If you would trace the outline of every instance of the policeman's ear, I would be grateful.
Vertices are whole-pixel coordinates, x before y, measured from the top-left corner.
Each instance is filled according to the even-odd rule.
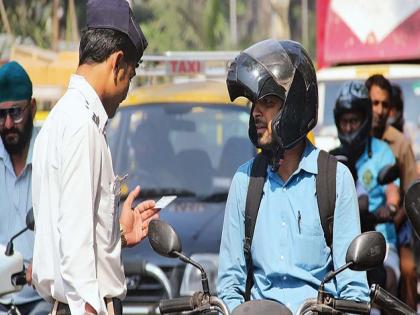
[[[118,76],[121,70],[125,71],[124,70],[124,53],[121,51],[117,51],[112,55],[111,64],[111,65],[113,69],[114,79],[114,83],[117,84],[118,78]]]

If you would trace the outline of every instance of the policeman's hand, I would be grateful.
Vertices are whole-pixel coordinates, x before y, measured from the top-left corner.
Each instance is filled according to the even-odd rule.
[[[97,313],[95,309],[88,303],[85,303],[85,314],[91,314],[96,315]]]
[[[132,191],[131,191],[123,205],[120,219],[120,223],[123,230],[123,233],[127,241],[127,246],[133,246],[137,244],[144,239],[147,235],[148,231],[148,227],[151,220],[160,218],[159,217],[158,213],[160,209],[155,209],[155,200],[147,200],[140,203],[133,209],[132,205],[135,199],[140,193],[140,187],[138,186]]]
[[[30,285],[32,284],[32,263],[30,263],[27,268],[25,274],[27,284]]]

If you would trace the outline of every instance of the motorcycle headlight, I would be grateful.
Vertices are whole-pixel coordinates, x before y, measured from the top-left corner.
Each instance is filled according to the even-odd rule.
[[[207,275],[209,284],[210,292],[212,293],[216,293],[216,284],[218,268],[219,254],[194,254],[190,258],[199,264],[203,267]],[[194,292],[202,290],[201,273],[199,269],[187,263],[182,281],[180,289],[180,295],[183,296],[192,295]]]

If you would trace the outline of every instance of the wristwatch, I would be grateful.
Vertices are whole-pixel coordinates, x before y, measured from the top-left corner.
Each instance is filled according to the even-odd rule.
[[[121,242],[121,246],[122,248],[127,247],[127,241],[124,233],[124,229],[122,224],[120,224],[120,232]]]
[[[398,210],[396,205],[392,204],[388,204],[387,207],[388,207],[390,211],[392,216],[393,216],[397,213],[397,209]]]

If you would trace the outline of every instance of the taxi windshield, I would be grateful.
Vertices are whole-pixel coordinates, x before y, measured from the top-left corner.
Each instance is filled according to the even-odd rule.
[[[213,196],[226,196],[230,185],[231,179],[238,166],[250,159],[256,153],[248,137],[248,126],[249,114],[247,108],[231,105],[201,104],[172,104],[156,104],[136,106],[130,106],[120,109],[117,114],[109,123],[107,137],[114,163],[114,172],[120,176],[127,174],[126,184],[129,191],[137,185],[142,186],[143,196],[147,191],[151,195],[174,194],[188,196],[196,196],[204,199]]]

